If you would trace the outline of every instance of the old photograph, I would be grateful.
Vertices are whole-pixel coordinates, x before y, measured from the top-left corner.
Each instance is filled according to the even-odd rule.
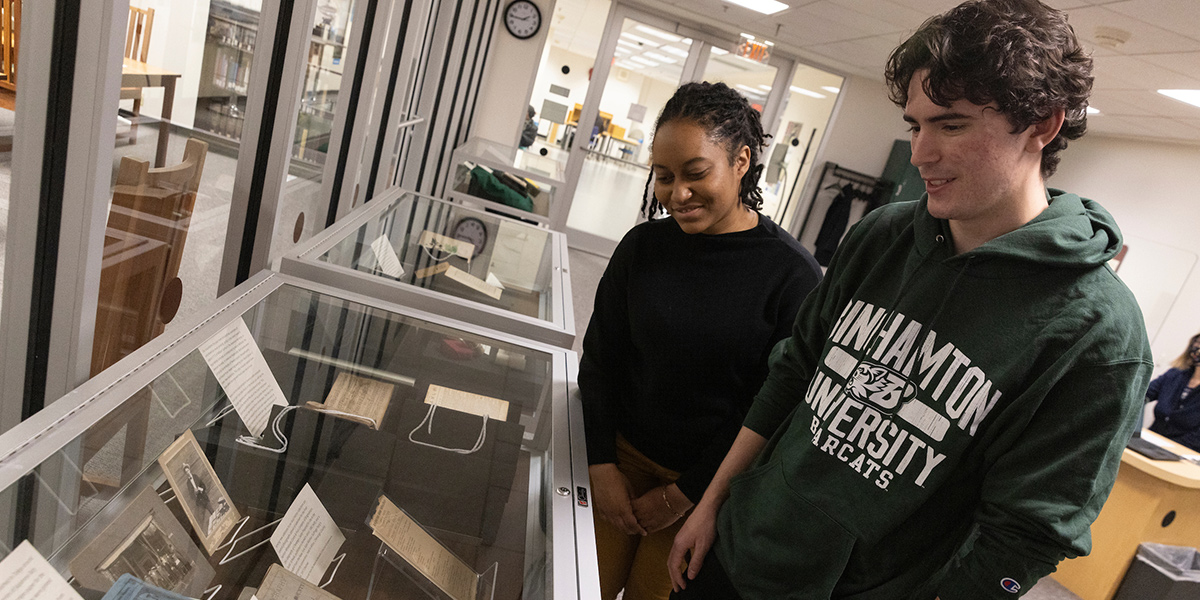
[[[126,573],[152,585],[174,592],[194,597],[200,595],[215,574],[200,550],[154,489],[146,487],[70,562],[70,571],[84,588],[106,591]]]
[[[168,480],[205,550],[210,554],[219,546],[241,517],[199,446],[192,432],[188,429],[158,459]]]

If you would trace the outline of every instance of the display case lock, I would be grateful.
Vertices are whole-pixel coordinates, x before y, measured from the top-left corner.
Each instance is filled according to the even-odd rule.
[[[571,493],[569,488],[564,486],[565,487],[560,487],[557,489],[557,493],[562,496],[570,496]]]

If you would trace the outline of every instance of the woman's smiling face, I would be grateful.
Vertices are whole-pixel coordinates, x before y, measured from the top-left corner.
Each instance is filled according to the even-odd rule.
[[[658,201],[686,233],[720,234],[749,229],[757,225],[757,214],[743,205],[739,197],[741,179],[750,167],[750,149],[744,145],[730,161],[730,154],[721,142],[712,139],[705,128],[691,120],[679,119],[662,124],[655,134],[652,146],[652,167],[654,174],[654,194]]]

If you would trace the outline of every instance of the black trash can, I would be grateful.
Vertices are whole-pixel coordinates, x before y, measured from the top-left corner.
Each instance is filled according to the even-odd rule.
[[[1194,600],[1200,597],[1200,552],[1193,548],[1149,543],[1142,543],[1139,547],[1136,557],[1125,576],[1114,600]]]

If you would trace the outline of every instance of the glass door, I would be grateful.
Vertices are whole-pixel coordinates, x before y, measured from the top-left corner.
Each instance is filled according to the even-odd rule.
[[[567,222],[574,238],[590,239],[598,247],[614,246],[637,221],[650,175],[649,160],[649,144],[655,119],[684,78],[684,67],[694,45],[691,39],[645,23],[638,19],[627,17],[620,20],[620,31],[613,54],[612,64],[603,86],[597,115],[590,121],[581,121],[581,105],[575,105],[568,119],[568,135],[584,141],[584,159]]]

